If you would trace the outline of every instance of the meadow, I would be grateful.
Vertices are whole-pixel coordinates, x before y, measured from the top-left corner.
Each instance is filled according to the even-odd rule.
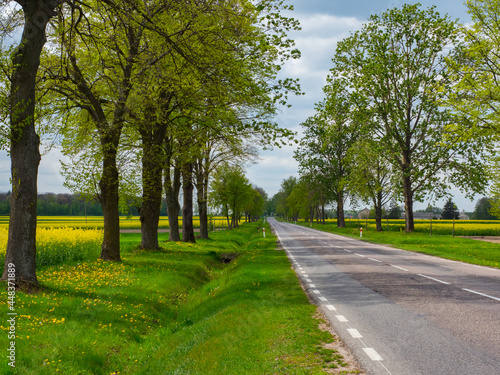
[[[430,233],[430,223],[415,222],[416,229],[414,233],[404,233],[404,221],[389,220],[389,224],[384,223],[383,232],[376,232],[375,220],[360,220],[358,225],[358,220],[346,220],[346,228],[338,228],[335,220],[328,220],[325,224],[315,223],[311,224],[301,220],[297,224],[332,233],[360,239],[360,226],[362,230],[362,240],[370,242],[388,245],[405,250],[423,253],[448,259],[486,266],[500,268],[500,243],[493,243],[465,238],[459,236],[480,236],[497,235],[497,228],[500,224],[498,221],[463,221],[459,225],[455,224],[455,237],[452,236],[453,221],[441,221],[437,224],[433,220],[432,227],[432,237]]]
[[[140,234],[126,233],[121,235],[123,261],[119,263],[99,261],[101,230],[48,228],[39,231],[38,245],[41,252],[68,253],[65,257],[47,256],[37,271],[41,289],[32,295],[17,291],[15,310],[18,314],[16,325],[16,369],[10,368],[5,357],[0,368],[2,374],[275,374],[321,374],[327,369],[339,368],[338,373],[357,373],[336,351],[324,345],[335,341],[331,334],[318,328],[323,321],[317,315],[317,308],[309,303],[284,252],[276,250],[276,238],[269,229],[262,238],[262,223],[249,223],[231,231],[218,231],[211,234],[211,240],[198,240],[197,244],[168,242],[168,233],[160,233],[161,251],[139,251]],[[7,308],[7,293],[3,286],[0,301],[3,312]],[[9,329],[5,320],[0,325],[6,336]],[[80,251],[69,250],[72,246],[80,246]]]

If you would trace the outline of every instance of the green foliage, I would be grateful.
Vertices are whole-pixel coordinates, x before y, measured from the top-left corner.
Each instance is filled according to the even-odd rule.
[[[491,214],[492,205],[491,204],[491,199],[486,197],[483,197],[476,202],[475,208],[472,219],[475,220],[494,220],[498,218]]]
[[[284,217],[288,217],[290,211],[290,207],[288,204],[287,199],[290,195],[297,184],[297,178],[293,176],[288,177],[290,178],[284,179],[281,183],[281,187],[279,192],[274,195],[273,200],[275,203],[275,213]]]
[[[230,213],[232,216],[232,223],[230,227],[238,226],[239,219],[239,215],[246,210],[252,211],[256,202],[261,207],[255,207],[259,212],[263,204],[263,198],[261,201],[255,194],[260,194],[253,188],[244,174],[242,169],[238,166],[230,166],[226,164],[221,166],[214,174],[210,194],[210,198],[213,206],[222,208],[223,213],[229,217]]]

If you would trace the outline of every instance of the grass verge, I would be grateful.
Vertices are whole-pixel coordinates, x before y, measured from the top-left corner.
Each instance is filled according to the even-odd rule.
[[[491,243],[487,242],[458,237],[425,234],[421,233],[410,233],[386,231],[380,232],[363,228],[363,237],[360,239],[360,231],[356,228],[339,228],[334,224],[325,224],[313,223],[312,225],[299,221],[297,224],[327,232],[333,233],[374,243],[389,245],[401,249],[410,251],[423,253],[448,259],[455,260],[478,265],[500,268],[500,244]]]
[[[314,318],[316,307],[309,303],[284,253],[276,250],[276,238],[267,231],[267,237],[262,239],[258,224],[252,223],[235,230],[212,233],[212,240],[199,240],[197,244],[162,242],[163,250],[154,252],[139,250],[140,234],[122,234],[123,263],[94,261],[43,267],[38,274],[42,289],[36,294],[16,293],[16,366],[13,370],[4,358],[1,368],[1,374],[276,374],[320,374],[327,369],[345,365],[342,358],[323,345],[332,341],[332,335],[318,328],[319,320]],[[7,295],[4,286],[0,303],[6,317]],[[6,339],[8,328],[2,324]],[[165,233],[159,239],[167,239]]]

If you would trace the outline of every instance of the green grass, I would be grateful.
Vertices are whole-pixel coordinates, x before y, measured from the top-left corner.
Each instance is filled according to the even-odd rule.
[[[302,290],[284,252],[276,250],[276,238],[268,231],[263,239],[257,223],[243,225],[240,229],[213,233],[212,240],[199,240],[197,244],[162,242],[163,250],[155,252],[139,250],[140,234],[122,234],[122,264],[95,260],[78,263],[42,267],[37,274],[43,290],[35,294],[17,293],[16,368],[12,372],[4,358],[1,368],[1,374],[250,374],[320,374],[326,369],[345,365],[334,351],[323,348],[322,344],[333,341],[331,335],[318,328],[319,321],[314,318],[316,307],[310,304]],[[221,254],[233,254],[234,260],[227,264],[220,261]],[[7,296],[4,287],[0,303],[6,309]],[[167,234],[160,234],[160,240],[167,240]]]
[[[363,237],[360,239],[360,233],[358,228],[337,228],[336,224],[328,223],[324,225],[323,224],[313,223],[312,227],[315,229],[359,239],[369,242],[389,245],[400,249],[417,252],[463,262],[491,267],[500,268],[500,244],[474,240],[465,238],[440,235],[433,235],[421,233],[409,233],[388,231],[376,232],[373,228],[368,230],[363,226]],[[310,224],[299,221],[296,223],[310,228]]]

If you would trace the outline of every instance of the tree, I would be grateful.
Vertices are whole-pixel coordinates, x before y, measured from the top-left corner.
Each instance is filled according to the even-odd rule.
[[[290,178],[284,179],[281,183],[281,187],[279,192],[272,198],[276,200],[276,213],[281,214],[285,219],[289,219],[288,213],[289,215],[290,208],[288,204],[287,199],[296,185],[297,183],[297,178],[293,176],[288,177]]]
[[[370,218],[374,218],[376,222],[376,231],[383,231],[382,222],[384,207],[394,195],[395,177],[392,166],[383,155],[383,151],[381,148],[381,143],[370,138],[360,136],[359,140],[349,151],[349,157],[355,166],[347,177],[347,186],[359,197],[366,203],[370,200],[373,205],[374,209],[370,211]]]
[[[286,198],[287,204],[290,209],[291,220],[295,221],[298,220],[300,213],[307,203],[307,193],[305,183],[299,181],[295,186],[288,197]]]
[[[497,79],[500,73],[500,68],[498,58],[500,50],[500,20],[498,16],[500,12],[500,0],[468,0],[466,3],[473,22],[471,27],[462,27],[461,31],[465,43],[458,44],[453,53],[446,61],[454,76],[455,81],[453,85],[442,88],[447,95],[445,103],[450,106],[467,121],[462,121],[456,125],[467,131],[466,138],[473,138],[487,134],[499,135],[500,103],[500,85]]]
[[[238,166],[231,166],[226,164],[217,169],[212,180],[212,188],[210,193],[210,197],[213,206],[220,207],[226,216],[229,230],[238,226],[240,214],[244,212],[244,208],[254,199],[254,191],[244,174],[242,169]]]
[[[452,83],[452,79],[444,61],[445,50],[457,42],[458,34],[455,24],[447,17],[442,17],[432,8],[421,10],[417,4],[389,10],[379,15],[373,15],[360,31],[356,32],[338,44],[334,60],[333,76],[342,77],[351,84],[349,89],[364,97],[366,115],[371,119],[369,123],[374,138],[382,142],[385,156],[394,166],[400,176],[399,188],[405,201],[405,232],[414,231],[413,200],[422,200],[426,195],[442,197],[451,184],[470,194],[484,190],[486,175],[484,164],[484,140],[475,139],[464,143],[464,133],[453,126],[460,120],[440,104],[444,94],[438,88]]]
[[[35,121],[36,79],[42,50],[46,42],[46,28],[50,19],[58,14],[56,10],[62,1],[56,0],[38,1],[32,0],[16,1],[22,8],[24,19],[24,25],[21,40],[12,57],[13,68],[12,73],[9,105],[10,113],[10,144],[12,191],[9,230],[4,269],[2,279],[7,279],[11,263],[15,265],[15,281],[18,285],[22,282],[37,283],[36,270],[36,236],[37,184],[38,168],[41,157],[39,150],[40,139],[35,130]]]
[[[450,197],[446,202],[443,208],[442,216],[441,216],[443,220],[459,219],[460,213],[455,204]]]
[[[447,62],[456,79],[455,84],[450,87],[443,88],[447,94],[445,103],[453,108],[455,112],[465,120],[458,122],[456,128],[465,133],[464,137],[465,141],[489,136],[493,137],[493,142],[485,142],[485,146],[495,144],[500,134],[500,86],[498,79],[500,72],[499,58],[500,48],[500,20],[498,16],[500,12],[500,0],[467,0],[467,6],[473,22],[472,27],[462,27],[462,32],[464,43],[457,46]],[[492,186],[490,190],[491,200],[491,213],[500,218],[500,194],[499,163],[498,150],[493,150],[495,155],[491,158],[490,179]],[[482,217],[486,217],[490,214],[484,212]],[[482,206],[487,205],[484,200]]]
[[[321,190],[326,196],[326,201],[335,201],[337,205],[337,227],[345,227],[344,203],[347,198],[347,192],[345,188],[346,179],[353,165],[349,162],[348,151],[358,139],[357,125],[352,114],[354,100],[351,94],[345,90],[346,81],[330,77],[328,85],[323,89],[326,94],[326,99],[317,105],[315,116],[309,118],[301,125],[305,128],[304,135],[299,148],[295,153],[294,157],[299,163],[299,169],[302,174],[314,175],[316,182],[321,185]]]
[[[491,213],[490,213],[492,206],[490,202],[490,198],[484,197],[483,197],[476,202],[473,218],[475,220],[494,220],[497,218]]]
[[[388,219],[400,219],[401,217],[401,212],[402,212],[401,208],[393,198],[390,203]]]

